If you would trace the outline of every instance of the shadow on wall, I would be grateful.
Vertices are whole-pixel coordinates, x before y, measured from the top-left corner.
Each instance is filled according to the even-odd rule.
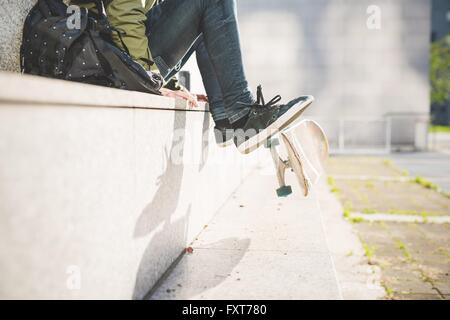
[[[180,208],[180,193],[182,188],[183,178],[185,168],[183,162],[171,160],[177,151],[177,157],[183,158],[185,144],[186,112],[175,112],[173,131],[179,133],[181,129],[184,133],[177,139],[173,139],[169,151],[165,150],[165,172],[158,177],[157,184],[158,188],[152,199],[146,206],[140,215],[135,225],[133,237],[138,238],[145,237],[153,233],[151,240],[144,252],[139,265],[136,277],[132,299],[143,299],[154,284],[162,275],[161,270],[166,270],[170,265],[164,257],[175,252],[181,253],[188,241],[187,234],[191,212],[191,203],[185,208]],[[206,163],[209,145],[208,141],[210,124],[210,113],[204,113],[202,136],[201,161],[199,165],[199,173]],[[175,212],[180,219],[174,219]]]
[[[145,250],[137,271],[135,286],[132,299],[142,299],[154,283],[153,282],[161,276],[157,271],[167,269],[169,265],[160,267],[158,257],[164,256],[167,249],[168,241],[168,237],[171,237],[178,246],[187,242],[187,230],[190,212],[190,205],[183,217],[172,224],[171,217],[177,209],[180,197],[184,168],[184,164],[175,162],[171,160],[171,155],[174,149],[180,152],[179,156],[183,158],[185,131],[179,140],[174,139],[168,153],[166,152],[166,171],[159,177],[157,182],[158,188],[151,201],[143,210],[136,223],[133,237],[138,238],[146,236],[153,232],[162,222],[163,228],[155,234]],[[177,132],[185,129],[187,112],[175,112],[173,128],[173,132]]]

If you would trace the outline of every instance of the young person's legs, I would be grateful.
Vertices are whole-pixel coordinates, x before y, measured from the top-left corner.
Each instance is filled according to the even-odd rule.
[[[248,87],[243,68],[236,15],[235,0],[167,0],[151,9],[147,14],[147,35],[149,39],[149,46],[155,61],[163,76],[169,74],[172,70],[185,55],[196,39],[203,33],[205,45],[211,64],[216,75],[222,94],[222,100],[228,119],[234,122],[246,116],[250,109],[249,105],[254,104],[254,99]]]
[[[226,114],[222,95],[222,91],[207,51],[204,43],[203,34],[196,39],[194,43],[182,59],[178,62],[176,66],[165,78],[167,81],[177,74],[180,69],[182,68],[195,51],[198,66],[202,77],[202,80],[208,99],[209,108],[217,127],[229,127],[229,123],[227,113]]]
[[[224,105],[222,93],[215,71],[211,62],[203,40],[203,35],[200,35],[183,58],[178,62],[176,66],[165,78],[167,80],[171,79],[182,68],[195,51],[196,54],[197,62],[202,78],[203,83],[208,97],[208,103],[211,114],[215,123],[214,131],[216,143],[220,146],[227,146],[232,140],[234,132],[232,126],[229,121]]]
[[[196,49],[196,57],[198,66],[202,77],[202,81],[205,88],[207,94],[211,112],[214,120],[217,123],[224,121],[228,122],[228,117],[225,108],[222,91],[216,74],[213,66],[208,54],[204,41],[201,41]]]
[[[235,0],[166,0],[150,10],[147,15],[147,33],[150,49],[157,65],[163,76],[170,73],[201,33],[204,37],[205,46],[221,89],[225,110],[234,130],[234,141],[240,152],[247,153],[255,149],[297,117],[312,101],[312,97],[301,97],[284,104],[279,104],[281,97],[277,96],[266,104],[262,95],[262,90],[258,86],[257,101],[255,101],[248,87],[243,68],[236,13],[236,5]]]
[[[225,108],[222,91],[220,86],[219,81],[211,61],[204,42],[201,37],[198,45],[196,49],[196,56],[197,62],[208,98],[210,110],[216,125],[215,126],[214,131],[216,142],[219,146],[226,146],[233,141],[234,132],[231,124],[225,111]]]

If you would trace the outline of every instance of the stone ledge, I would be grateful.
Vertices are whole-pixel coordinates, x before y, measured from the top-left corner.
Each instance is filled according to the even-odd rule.
[[[27,103],[53,105],[84,106],[107,107],[134,108],[175,110],[198,111],[204,112],[208,110],[207,104],[201,103],[199,107],[194,109],[189,108],[185,101],[144,93],[117,89],[80,83],[9,72],[0,72],[0,104],[5,102],[14,103]]]

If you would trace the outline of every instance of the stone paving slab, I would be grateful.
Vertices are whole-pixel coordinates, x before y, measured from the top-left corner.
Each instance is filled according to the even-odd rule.
[[[367,300],[384,298],[385,294],[385,290],[380,284],[380,271],[379,266],[369,265],[362,246],[357,234],[350,223],[343,218],[343,208],[335,196],[328,191],[328,186],[324,183],[318,186],[316,192],[317,199],[323,214],[323,220],[325,232],[328,240],[328,246],[333,258],[342,292],[344,299],[362,299]]]
[[[450,166],[448,155],[428,154],[391,155],[395,161],[388,161],[375,157],[363,163],[364,168],[360,176],[355,175],[360,169],[352,169],[350,163],[359,166],[360,157],[334,157],[333,179],[329,180],[329,187],[345,207],[346,214],[360,238],[370,265],[379,267],[381,271],[381,282],[386,290],[387,298],[398,299],[449,299],[450,283],[450,226],[448,218],[450,217],[450,199],[436,190],[434,186],[428,188],[412,180],[417,175],[436,182],[450,178],[448,174]],[[401,176],[389,175],[390,169],[400,172]],[[404,164],[411,175],[404,176]],[[409,177],[409,181],[404,177]]]
[[[317,213],[318,209],[313,199],[289,198],[278,198],[267,195],[263,198],[251,199],[234,198],[222,210],[228,212],[219,215],[205,228],[202,234],[194,244],[197,248],[220,249],[239,249],[239,243],[223,243],[218,240],[228,237],[234,237],[239,238],[244,237],[253,239],[249,245],[249,250],[272,250],[284,252],[302,251],[324,253],[328,252],[322,229],[320,217]],[[238,191],[242,193],[247,191]]]
[[[424,177],[438,185],[445,191],[450,193],[450,153],[436,153],[438,152],[421,153],[415,152],[417,153],[409,153],[393,154],[388,157],[395,163],[396,166],[401,167],[407,170],[412,177],[419,176]],[[450,142],[450,134],[447,134],[449,140]]]
[[[205,249],[194,248],[194,252],[184,257],[180,263],[151,298],[156,299],[338,299],[339,295],[329,257],[326,253],[297,252],[288,254],[278,251]]]
[[[330,186],[339,198],[341,202],[348,211],[357,212],[365,214],[372,213],[402,214],[430,216],[441,215],[450,216],[450,197],[433,189],[437,186],[424,186],[430,181],[450,179],[448,173],[450,169],[450,157],[446,155],[430,154],[419,154],[415,153],[410,156],[398,155],[392,155],[392,159],[384,159],[380,157],[339,156],[330,158],[328,174]],[[407,164],[407,170],[398,164]],[[443,163],[447,160],[447,164]]]
[[[364,176],[371,176],[398,177],[402,176],[403,172],[392,164],[392,162],[380,158],[374,157],[354,156],[350,157],[346,156],[335,156],[330,158],[327,164],[327,173],[332,176],[337,175]]]
[[[383,213],[427,215],[450,215],[450,198],[447,197],[433,190],[425,188],[417,183],[411,182],[385,181],[380,181],[374,180],[370,181],[350,180],[336,180],[336,185],[338,189],[338,196],[343,204],[352,211],[366,213]]]
[[[367,222],[353,224],[359,233],[361,238],[373,251],[372,263],[379,265],[382,269],[382,280],[388,291],[392,291],[392,299],[444,299],[450,289],[450,238],[449,225],[412,223],[378,222],[367,223]]]
[[[185,255],[152,292],[150,299],[362,299],[378,299],[384,297],[385,291],[379,284],[379,271],[376,266],[369,266],[360,242],[352,227],[342,216],[342,207],[339,202],[329,190],[324,180],[317,185],[309,197],[305,198],[301,195],[293,175],[288,174],[288,183],[292,185],[294,193],[286,198],[279,198],[275,196],[276,180],[271,164],[252,173],[191,244],[194,252]]]
[[[242,185],[222,208],[212,221],[208,224],[192,244],[193,254],[186,254],[150,298],[155,299],[341,299],[341,294],[333,262],[327,244],[321,220],[321,212],[314,198],[304,198],[294,184],[294,193],[291,197],[280,199],[275,195],[276,180],[273,175],[262,174],[266,170],[259,170],[246,179]]]
[[[440,300],[441,298],[439,295],[435,294],[418,293],[414,293],[412,294],[400,294],[396,296],[396,300]],[[446,300],[449,300],[450,298],[448,297],[447,296]]]

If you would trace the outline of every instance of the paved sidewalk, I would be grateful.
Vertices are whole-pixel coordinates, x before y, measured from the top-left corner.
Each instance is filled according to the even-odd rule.
[[[393,159],[398,166],[407,170],[412,177],[421,176],[440,186],[444,191],[450,193],[450,153],[438,152],[430,152],[422,153],[417,152],[413,153],[408,153],[392,154],[388,158]]]
[[[450,299],[450,199],[438,191],[438,187],[431,184],[426,180],[445,181],[449,175],[448,155],[435,153],[390,154],[392,161],[378,157],[341,156],[332,158],[328,181],[330,187],[345,206],[345,215],[349,221],[353,223],[353,228],[359,235],[371,267],[379,267],[381,282],[386,292],[386,299]],[[413,176],[407,176],[403,173],[405,169]]]
[[[327,299],[358,298],[373,299],[382,297],[384,293],[376,283],[373,272],[368,271],[368,266],[358,239],[352,232],[351,227],[342,217],[342,209],[339,203],[329,191],[323,181],[309,198],[302,197],[294,180],[290,181],[294,189],[294,194],[286,198],[277,198],[275,194],[276,180],[274,176],[265,174],[268,168],[257,170],[250,175],[209,224],[192,244],[193,252],[182,257],[180,261],[155,290],[149,298],[154,299]]]

